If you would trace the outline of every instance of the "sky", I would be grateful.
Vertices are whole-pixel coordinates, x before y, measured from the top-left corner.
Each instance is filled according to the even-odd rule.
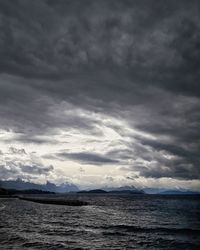
[[[0,0],[0,179],[21,179],[42,184],[48,180],[56,183],[71,182],[82,188],[131,185],[138,187],[187,188],[200,191],[200,37],[200,2],[193,0],[100,0],[35,0]]]

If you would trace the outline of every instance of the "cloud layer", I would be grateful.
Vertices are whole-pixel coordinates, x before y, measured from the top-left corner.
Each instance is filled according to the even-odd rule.
[[[1,152],[0,167],[0,173],[1,179],[17,178],[34,179],[45,177],[49,175],[52,171],[53,170],[53,166],[47,166],[43,165],[41,161],[31,153],[27,154],[25,150],[23,149],[19,149],[12,147],[11,146],[7,152]]]
[[[200,5],[198,1],[150,1],[132,1],[126,0],[96,1],[48,0],[36,1],[26,0],[6,1],[0,0],[0,128],[2,132],[0,134],[2,151],[13,144],[17,147],[35,147],[34,150],[41,149],[45,154],[37,152],[47,163],[55,165],[54,170],[50,167],[37,168],[35,164],[16,165],[20,173],[43,174],[54,171],[58,168],[67,168],[68,161],[81,165],[92,165],[104,168],[105,175],[108,168],[119,171],[122,176],[136,176],[144,178],[171,178],[175,180],[200,180],[200,137],[199,133],[200,121],[200,89],[199,85],[200,49]],[[15,168],[5,170],[5,163],[1,169],[3,177],[16,177]],[[15,164],[14,157],[10,164]],[[47,155],[53,156],[47,159]],[[66,167],[62,165],[64,160]]]

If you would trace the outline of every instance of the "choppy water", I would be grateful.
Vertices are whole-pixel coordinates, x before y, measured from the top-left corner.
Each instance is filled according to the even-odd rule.
[[[137,196],[80,195],[79,198],[91,202],[90,206],[76,207],[40,204],[14,199],[0,199],[0,250],[43,249],[137,249],[200,249],[200,200],[196,198],[161,197]]]

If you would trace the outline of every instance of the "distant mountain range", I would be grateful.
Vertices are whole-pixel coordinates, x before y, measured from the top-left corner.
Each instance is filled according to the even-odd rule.
[[[79,193],[114,193],[118,194],[122,193],[135,194],[142,194],[146,193],[142,190],[140,190],[136,188],[133,186],[121,186],[123,187],[115,188],[108,188],[108,187],[101,189],[85,190],[79,191]]]
[[[116,193],[121,194],[119,193],[138,194],[150,194],[171,195],[199,195],[200,193],[200,192],[190,191],[192,190],[178,189],[170,190],[162,188],[147,188],[139,189],[133,186],[111,187],[104,187],[100,189],[84,190],[79,190],[79,188],[75,185],[71,183],[65,183],[58,185],[55,184],[51,182],[47,181],[46,184],[38,184],[24,181],[18,178],[17,180],[0,180],[0,188],[12,190],[14,190],[16,194],[16,190],[21,191],[25,191],[28,193],[46,192],[59,193],[75,192],[84,193]]]
[[[167,189],[161,188],[144,188],[142,189],[146,192],[144,193],[151,194],[156,194],[161,193],[165,191],[167,191]]]
[[[79,191],[78,187],[76,185],[69,183],[64,183],[60,185],[57,185],[48,181],[47,180],[46,184],[37,184],[30,182],[26,182],[20,179],[16,179],[18,180],[5,180],[7,181],[0,180],[0,187],[6,189],[25,190],[38,190],[51,192],[60,193],[71,192],[75,192]]]
[[[95,189],[91,190],[82,190],[77,193],[101,193],[99,194],[104,193],[108,193],[104,190],[100,189]]]
[[[112,187],[105,187],[101,189],[97,189],[86,191],[81,191],[79,192],[96,193],[121,193],[138,194],[148,194],[167,195],[200,195],[200,192],[183,189],[176,189],[172,190],[161,188],[147,188],[139,189],[133,186],[123,186],[121,187],[116,188]]]
[[[144,188],[145,193],[149,194],[153,194],[168,195],[199,195],[200,193],[200,192],[196,191],[194,191],[186,189],[173,189],[157,188]]]
[[[107,188],[109,187],[103,188],[103,189],[109,192],[114,192],[112,191],[117,192],[122,192],[126,191],[131,192],[143,192],[144,194],[144,191],[135,187],[136,186],[123,186],[119,187],[115,187]]]
[[[196,192],[188,190],[168,190],[166,191],[161,192],[158,194],[167,195],[199,195],[200,193],[200,192]]]

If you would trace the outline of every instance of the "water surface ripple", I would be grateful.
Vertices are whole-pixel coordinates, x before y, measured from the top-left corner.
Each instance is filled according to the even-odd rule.
[[[87,201],[92,205],[79,207],[63,206],[41,204],[15,199],[0,199],[0,250],[19,250],[24,249],[37,250],[50,249],[54,250],[61,249],[161,249],[200,249],[200,199],[193,197],[181,197],[140,196],[128,195],[130,196],[108,195],[90,195],[80,194],[77,198]],[[67,198],[74,198],[73,195],[68,195]]]

